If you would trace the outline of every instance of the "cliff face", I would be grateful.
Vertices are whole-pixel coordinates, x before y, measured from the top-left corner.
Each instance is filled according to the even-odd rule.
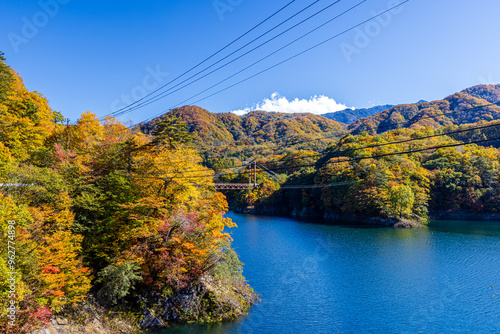
[[[145,329],[162,327],[169,323],[194,321],[205,323],[215,322],[234,319],[245,314],[248,308],[258,300],[257,296],[249,286],[245,285],[239,288],[233,285],[231,289],[226,285],[220,284],[213,276],[205,275],[193,286],[182,290],[178,293],[172,296],[165,296],[151,295],[142,297],[141,302],[144,306],[143,311],[143,318],[139,324],[141,328]]]
[[[67,334],[71,333],[80,334],[110,334],[123,333],[132,334],[155,328],[160,328],[172,323],[196,322],[203,323],[208,323],[234,319],[245,314],[249,307],[258,301],[258,295],[246,284],[233,284],[236,282],[223,282],[210,275],[206,274],[190,287],[181,290],[170,296],[152,293],[141,296],[137,302],[142,307],[141,315],[120,316],[120,313],[111,311],[107,308],[100,306],[94,298],[90,297],[74,311],[65,313],[64,317],[53,317],[47,327],[36,330],[32,334]]]

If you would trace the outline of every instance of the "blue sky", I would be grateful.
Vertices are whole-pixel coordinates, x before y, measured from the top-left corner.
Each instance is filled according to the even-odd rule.
[[[132,96],[139,97],[168,82],[243,33],[290,1],[237,0],[143,1],[52,0],[32,1],[3,0],[0,6],[0,50],[5,53],[9,64],[21,74],[28,89],[41,91],[49,100],[51,107],[73,120],[88,109],[102,117],[123,105]],[[500,2],[493,0],[411,0],[397,11],[383,17],[383,21],[363,25],[302,56],[220,94],[195,103],[213,112],[226,112],[270,104],[271,94],[279,93],[282,102],[324,95],[340,104],[357,108],[389,103],[393,104],[438,99],[475,84],[500,82],[500,46],[498,42]],[[328,10],[256,51],[199,82],[151,105],[121,117],[123,121],[131,120],[137,122],[165,111],[257,60],[361,1],[343,0]],[[358,7],[304,39],[218,87],[186,103],[191,102],[249,76],[361,22],[401,0],[367,0]],[[296,0],[293,4],[234,46],[234,50],[308,5],[314,0]],[[307,11],[265,37],[262,42],[335,1],[320,0]]]

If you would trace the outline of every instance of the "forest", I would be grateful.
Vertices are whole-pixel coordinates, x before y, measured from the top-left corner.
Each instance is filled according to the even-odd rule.
[[[52,110],[41,93],[28,91],[19,75],[7,65],[4,57],[0,54],[0,245],[0,302],[4,305],[14,302],[18,309],[14,325],[9,325],[9,311],[4,307],[0,327],[2,333],[31,333],[34,329],[45,326],[55,317],[65,317],[85,325],[97,310],[104,309],[103,319],[109,331],[120,331],[126,322],[129,333],[148,322],[158,325],[168,321],[190,321],[209,322],[232,319],[244,313],[257,297],[242,277],[242,265],[231,246],[231,239],[225,230],[236,226],[224,216],[228,208],[225,196],[215,191],[209,178],[175,178],[181,171],[212,172],[202,165],[202,157],[190,143],[193,137],[186,131],[186,124],[174,116],[166,117],[151,135],[132,131],[112,117],[101,119],[91,112],[85,112],[75,124],[66,124],[62,114]],[[162,314],[160,302],[169,303],[169,314]],[[178,300],[191,297],[189,305]]]
[[[345,136],[339,143],[332,145],[321,155],[300,156],[274,161],[259,161],[264,166],[273,171],[293,171],[288,175],[283,175],[279,182],[273,180],[264,172],[259,172],[259,188],[235,195],[235,207],[255,206],[256,212],[270,214],[291,215],[304,218],[323,218],[337,220],[347,218],[362,221],[375,217],[394,219],[404,219],[424,223],[436,216],[444,216],[448,213],[469,214],[481,219],[481,215],[488,216],[500,213],[500,184],[498,180],[500,169],[500,151],[489,144],[494,143],[498,145],[498,130],[499,121],[474,125],[452,126],[435,129],[424,127],[416,129],[400,129],[373,136],[366,133]],[[292,187],[300,188],[301,185],[324,185],[313,189],[285,189]],[[469,131],[478,127],[486,129]],[[470,142],[482,142],[481,146]]]

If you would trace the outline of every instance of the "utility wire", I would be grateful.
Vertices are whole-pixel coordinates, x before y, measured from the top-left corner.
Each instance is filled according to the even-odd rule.
[[[374,19],[383,15],[403,5],[412,0],[406,0],[394,6],[385,11],[373,16],[370,18],[350,28],[315,45],[280,62],[259,72],[229,86],[216,92],[211,94],[191,103],[194,104],[221,93],[245,82],[264,73],[298,57],[312,50],[329,42],[334,39],[339,37]],[[142,122],[143,123],[162,115],[165,111]],[[180,103],[181,105],[192,98],[198,96],[198,94]],[[170,110],[175,108],[175,107],[168,109]]]
[[[367,146],[356,148],[349,149],[342,151],[336,153],[342,154],[353,151],[366,149],[371,148],[376,148],[391,145],[404,143],[433,138],[452,135],[457,134],[468,132],[496,127],[500,126],[500,122],[495,124],[491,124],[483,126],[476,127],[438,134],[415,138],[399,141]],[[296,160],[308,158],[313,157],[319,157],[327,155],[332,152],[323,152],[325,153],[320,153],[312,155],[305,156],[287,159],[284,160],[280,159],[275,162],[283,162]],[[500,101],[493,104],[495,105],[500,104]],[[483,107],[481,106],[472,109],[478,109]],[[274,163],[274,161],[271,162]]]
[[[315,0],[315,1],[299,11],[295,14],[280,23],[241,47],[209,66],[193,75],[187,79],[176,85],[172,87],[165,92],[167,92],[174,88],[175,88],[209,69],[227,59],[253,43],[276,29],[297,16],[304,12],[317,3],[322,0]],[[128,112],[133,110],[126,109],[120,112],[111,113],[114,115],[121,115]],[[155,98],[159,96],[164,93],[161,93],[152,98]],[[286,32],[294,28],[295,26],[285,31]],[[251,52],[256,49],[254,49],[249,52],[245,53],[247,54]],[[136,106],[131,109],[137,108],[139,106]],[[166,87],[165,84],[162,88]],[[261,46],[267,43],[261,44]],[[145,106],[142,103],[141,106]]]
[[[269,167],[265,164],[272,164],[311,158],[322,157],[332,153],[336,153],[338,156],[349,152],[373,148],[377,148],[386,146],[418,141],[445,136],[450,136],[463,133],[492,128],[499,127],[500,123],[490,124],[482,126],[468,128],[444,133],[431,135],[423,137],[414,138],[390,142],[347,149],[345,150],[334,152],[327,152],[303,156],[286,159],[279,159],[274,161],[260,162],[261,165],[269,169]],[[452,112],[454,113],[459,113],[473,110],[500,104],[500,101],[493,103],[474,107],[463,110],[458,110]],[[249,166],[253,161],[249,163],[245,163],[239,166],[225,167],[224,170],[241,169]],[[190,170],[182,172],[182,174],[186,174],[204,172],[208,172],[207,168],[202,170]],[[228,173],[223,174],[219,174],[220,176],[224,175],[228,175]]]
[[[428,139],[454,135],[478,130],[482,130],[491,128],[500,127],[500,123],[499,123],[459,130],[438,134],[430,135],[423,137],[414,138],[378,144],[352,148],[340,151],[328,152],[320,154],[310,155],[286,159],[280,159],[275,161],[259,162],[259,164],[267,169],[272,171],[276,170],[269,167],[269,164],[281,163],[291,161],[309,158],[322,157],[334,153],[339,156],[350,152],[373,148],[377,148],[381,147],[419,141]],[[182,174],[189,174],[194,173],[207,172],[206,168],[205,170],[191,170],[182,172]],[[239,166],[224,168],[225,169],[239,169],[250,166],[252,162]],[[299,168],[303,166],[294,167],[292,167],[280,168],[282,169]],[[230,173],[226,173],[224,174],[219,174],[220,176],[232,174]],[[317,165],[308,165],[305,167],[315,166]]]
[[[295,43],[333,21],[346,14],[368,0],[364,0],[359,3],[317,27],[305,34],[266,56],[228,77],[184,101],[181,104],[190,100],[190,99],[200,95],[232,78],[256,65]],[[279,37],[288,31],[301,24],[341,1],[342,0],[338,0],[304,20],[282,33],[261,44],[255,48],[223,65],[185,85],[167,94],[166,94],[170,89],[163,93],[164,95],[154,100],[147,103],[146,105],[150,104],[181,90],[219,70],[228,65],[236,61],[271,41]],[[135,108],[125,112],[136,111],[139,107]]]
[[[129,108],[133,106],[161,90],[172,83],[184,76],[208,61],[237,42],[268,21],[288,7],[297,0],[292,0],[284,6],[274,13],[240,36],[210,56],[191,68],[174,79],[138,100],[112,113],[112,114],[120,112]]]
[[[484,108],[496,105],[497,107],[500,102],[500,101],[497,102],[477,107],[473,107],[468,109],[463,110],[446,112],[440,111],[443,114],[438,116],[437,115],[433,115],[425,117],[418,119],[418,121],[435,118],[446,116],[450,114],[455,114],[453,113],[459,112],[461,113],[481,108]],[[410,119],[410,120],[399,123],[399,122],[394,125],[389,125],[381,127],[377,127],[376,130],[387,129],[393,130],[401,128],[403,125],[412,123],[414,119]],[[356,130],[364,124],[362,123],[357,128],[353,129]],[[394,108],[398,106],[388,109],[389,110]],[[416,114],[413,118],[417,116]],[[421,111],[420,109],[419,112]]]
[[[422,152],[430,150],[438,150],[436,149],[464,146],[481,143],[493,141],[500,140],[500,137],[496,138],[487,139],[472,141],[465,143],[459,143],[435,146],[419,149],[410,150],[398,152],[394,152],[383,154],[352,158],[334,161],[330,161],[318,164],[310,164],[298,166],[294,166],[293,169],[302,168],[323,166],[333,164],[337,164],[347,162],[352,162],[364,160],[369,159],[376,159],[384,157],[401,155],[405,155],[409,154]],[[197,175],[193,176],[184,176],[179,178],[183,179],[187,179],[209,177],[213,177],[213,175]],[[289,167],[282,168],[268,168],[275,172],[279,170],[287,170],[292,169]],[[225,173],[219,175],[239,175],[236,173]]]
[[[462,113],[478,109],[486,108],[492,106],[499,106],[500,102],[499,100],[498,102],[482,105],[461,110],[454,110],[446,112],[441,110],[438,112],[443,115],[434,115],[421,118],[417,120],[419,121],[432,118],[437,118],[449,115],[458,113]],[[282,145],[282,148],[289,147],[308,142],[316,141],[326,139],[334,139],[337,135],[335,132],[334,134],[328,135],[319,138],[309,139],[305,139],[300,141],[289,143],[291,144]],[[390,131],[400,129],[404,127],[404,125],[412,123],[413,119],[400,123],[398,123],[398,127],[390,129]],[[273,142],[281,139],[294,138],[292,137],[282,136],[275,138]],[[391,125],[386,127],[380,127],[376,129],[388,128],[392,127]],[[215,148],[208,149],[200,152],[207,152]]]
[[[173,94],[195,83],[216,72],[240,59],[265,45],[281,36],[328,9],[341,1],[342,0],[338,0],[327,6],[305,19],[268,40],[254,48],[226,63],[206,74],[172,91],[171,90],[186,82],[206,70],[201,71],[189,78],[170,88],[166,91],[156,96],[157,97],[150,101],[130,109],[124,111],[116,115],[120,116],[126,113],[131,112],[140,108],[148,105]],[[348,12],[368,0],[363,0],[361,3],[339,15],[299,38],[267,56],[238,72],[198,94],[199,95],[216,86],[226,81],[240,73],[250,68],[296,42],[306,36]]]
[[[492,141],[500,140],[500,137],[495,138],[472,141],[465,143],[460,143],[452,144],[430,147],[419,149],[388,153],[384,154],[367,156],[363,157],[352,158],[330,162],[325,162],[320,164],[296,166],[292,168],[299,168],[316,167],[347,162],[352,162],[364,160],[369,159],[377,159],[390,156],[405,155],[407,154],[418,153],[430,150],[435,150],[443,148],[449,148],[481,143]],[[287,167],[285,168],[277,168],[273,169],[274,171],[279,170],[287,170],[291,168]]]

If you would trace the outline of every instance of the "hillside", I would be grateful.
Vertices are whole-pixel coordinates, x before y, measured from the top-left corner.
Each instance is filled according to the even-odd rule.
[[[362,118],[368,117],[377,114],[395,106],[393,105],[381,105],[383,106],[378,106],[370,108],[358,109],[347,109],[333,113],[322,114],[321,116],[325,117],[332,120],[339,122],[339,123],[350,124]]]
[[[448,125],[460,125],[500,119],[500,106],[490,106],[463,112],[461,111],[480,106],[496,102],[500,100],[500,85],[480,85],[469,88],[440,100],[429,102],[422,102],[415,104],[405,104],[396,106],[375,115],[361,119],[349,125],[348,129],[351,133],[357,134],[364,130],[371,134],[380,133],[403,126],[411,128],[421,126],[425,126],[436,127]]]
[[[258,145],[270,142],[293,142],[318,137],[337,135],[340,136],[344,134],[345,125],[318,115],[308,114],[291,114],[272,112],[254,111],[242,116],[229,113],[213,113],[196,106],[186,106],[172,110],[187,123],[189,132],[195,135],[197,143],[204,147],[210,147],[228,145],[235,146],[246,145]],[[155,125],[163,116],[149,122],[139,124],[136,128],[147,135],[155,129]]]

